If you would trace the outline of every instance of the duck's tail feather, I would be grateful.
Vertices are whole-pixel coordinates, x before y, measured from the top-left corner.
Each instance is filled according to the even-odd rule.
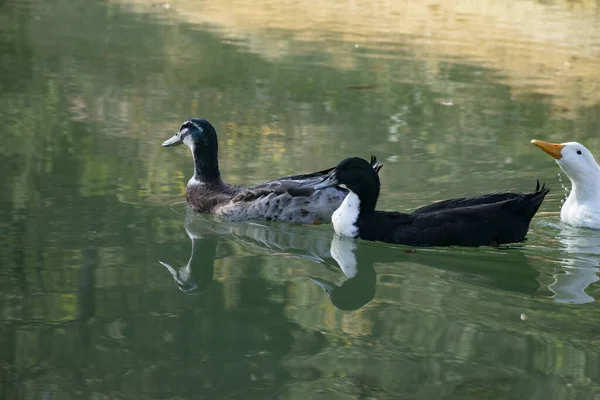
[[[495,241],[499,244],[522,242],[526,237],[531,221],[537,212],[550,189],[537,182],[535,191],[527,194],[521,194],[514,198],[505,202],[499,215],[499,217],[502,222],[501,234],[498,235]]]
[[[543,185],[540,188],[540,184],[539,180],[536,180],[536,187],[534,193],[542,192],[546,191],[546,193],[551,189],[546,189],[546,185],[545,182],[541,184]]]
[[[550,190],[549,188],[546,188],[546,184],[544,183],[540,186],[539,179],[536,182],[536,188],[534,192],[530,193],[527,197],[528,204],[526,213],[525,214],[530,220],[537,212],[543,201],[546,196]]]
[[[376,172],[379,173],[379,172],[383,166],[383,164],[377,161],[377,159],[375,155],[371,155],[370,162],[371,165]]]

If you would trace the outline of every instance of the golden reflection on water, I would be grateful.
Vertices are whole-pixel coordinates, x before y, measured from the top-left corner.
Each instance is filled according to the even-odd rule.
[[[386,57],[389,47],[404,46],[419,58],[426,61],[428,72],[437,73],[440,62],[457,57],[488,68],[498,70],[515,95],[534,92],[553,96],[554,112],[564,115],[578,107],[593,105],[600,102],[600,3],[594,0],[582,1],[557,1],[547,4],[529,1],[473,0],[454,1],[446,0],[421,2],[384,0],[366,1],[353,0],[324,2],[315,0],[269,1],[230,0],[214,1],[175,0],[163,3],[154,3],[150,0],[128,0],[143,5],[154,5],[153,9],[175,15],[189,22],[213,25],[232,41],[242,37],[251,49],[270,59],[300,51],[286,40],[281,39],[283,33],[300,42],[305,41],[312,43],[311,51],[320,46],[331,56],[331,62],[342,68],[353,68],[352,57],[348,57],[349,49],[371,52],[377,57]]]

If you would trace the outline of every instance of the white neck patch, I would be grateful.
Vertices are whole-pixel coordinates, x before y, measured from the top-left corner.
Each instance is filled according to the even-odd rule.
[[[194,155],[195,145],[191,134],[187,134],[183,139],[183,143],[189,147],[191,151],[194,161],[194,173],[195,171],[195,153]],[[203,182],[199,180],[195,173],[194,174],[190,179],[187,184],[189,186],[194,185],[203,184]],[[182,134],[186,132],[182,130]]]
[[[186,134],[186,132],[184,132],[182,133],[183,139],[183,143],[190,147],[192,150],[193,152],[194,148],[194,144],[193,139],[191,134]]]
[[[350,191],[338,209],[332,214],[332,221],[335,232],[336,232],[344,236],[353,237],[358,237],[358,229],[355,225],[357,221],[360,209],[360,200],[356,194]]]

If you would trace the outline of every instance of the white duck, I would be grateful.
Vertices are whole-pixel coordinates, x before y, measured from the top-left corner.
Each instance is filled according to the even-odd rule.
[[[532,143],[556,159],[559,166],[571,181],[572,188],[568,197],[561,209],[561,221],[577,227],[585,227],[595,229],[600,229],[600,167],[591,152],[584,146],[576,142],[569,142],[557,144],[532,139]]]

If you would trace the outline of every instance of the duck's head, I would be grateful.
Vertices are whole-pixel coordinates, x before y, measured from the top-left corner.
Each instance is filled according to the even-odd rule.
[[[200,118],[193,118],[184,122],[177,133],[172,137],[164,142],[163,141],[162,147],[168,147],[177,146],[183,143],[189,146],[193,150],[196,148],[201,148],[209,150],[215,149],[215,152],[218,144],[215,129],[207,120]]]
[[[361,205],[364,200],[370,199],[373,203],[373,209],[378,198],[380,189],[380,181],[377,173],[369,162],[361,158],[355,157],[345,159],[338,164],[332,173],[313,189],[318,190],[333,186],[339,186],[347,189],[356,194],[361,200]]]
[[[571,181],[581,181],[591,174],[597,176],[599,167],[592,153],[584,146],[577,142],[553,143],[537,140],[532,140],[531,142],[548,154],[552,156]]]

